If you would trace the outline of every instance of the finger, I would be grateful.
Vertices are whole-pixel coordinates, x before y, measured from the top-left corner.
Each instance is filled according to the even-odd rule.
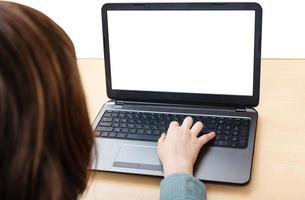
[[[195,135],[197,137],[200,132],[203,128],[203,123],[199,121],[197,121],[191,129],[191,133]]]
[[[166,137],[166,134],[164,133],[163,132],[158,140],[158,144],[162,144],[164,141]]]
[[[179,124],[177,121],[173,121],[169,124],[169,128],[171,127],[175,127],[180,125]]]
[[[193,119],[190,117],[186,117],[183,122],[181,127],[189,129],[191,128],[193,123]]]
[[[170,133],[174,132],[176,131],[172,131],[179,127],[179,123],[176,121],[172,121],[169,125],[167,132],[167,134],[172,134]]]
[[[215,135],[215,132],[211,132],[207,134],[205,134],[203,135],[198,138],[200,145],[202,146],[208,142],[215,137],[216,133]]]

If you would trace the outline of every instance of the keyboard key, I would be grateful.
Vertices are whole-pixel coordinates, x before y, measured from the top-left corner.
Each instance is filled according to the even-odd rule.
[[[111,113],[107,111],[107,112],[104,113],[103,117],[111,117],[112,113]]]
[[[161,126],[158,128],[162,131],[160,132],[166,132],[167,130],[166,126]]]
[[[121,131],[121,133],[128,133],[129,129],[127,128],[122,128]]]
[[[119,127],[119,123],[114,123],[113,122],[112,127]]]
[[[128,135],[126,133],[117,133],[117,138],[124,138]]]
[[[220,118],[217,122],[219,124],[224,124],[224,118]]]
[[[129,124],[128,123],[127,128],[134,128],[135,125],[133,124]]]
[[[160,126],[164,126],[168,124],[164,122],[166,121],[161,120],[163,121],[158,121],[158,124],[156,125]]]
[[[150,129],[157,130],[158,130],[158,126],[154,125],[150,127],[152,128]]]
[[[150,126],[148,125],[143,125],[143,128],[146,129],[150,129]]]
[[[135,122],[135,120],[133,119],[129,119],[127,120],[129,124],[134,124]]]
[[[114,127],[113,132],[121,132],[121,128],[115,128]]]
[[[146,140],[153,141],[157,141],[159,137],[160,136],[152,135],[148,135],[142,134],[144,135],[134,134],[129,134],[128,133],[127,138],[131,139]]]
[[[103,137],[107,137],[109,133],[110,132],[102,132],[100,136]]]
[[[220,140],[222,138],[221,135],[216,135],[215,138],[216,140]]]
[[[148,120],[143,120],[143,124],[148,125],[150,125],[150,121]]]
[[[232,137],[231,138],[232,141],[237,141],[238,139],[238,137],[236,136],[234,136]]]
[[[240,132],[240,136],[241,136],[245,137],[248,136],[248,127],[241,127]]]
[[[240,148],[245,148],[247,145],[247,140],[249,140],[245,137],[240,137],[238,145]]]
[[[233,125],[234,123],[234,119],[230,118],[228,118],[226,122],[227,125]]]
[[[144,134],[144,130],[142,129],[137,129],[137,132],[135,133],[140,134]]]
[[[238,131],[234,130],[236,131],[232,131],[231,134],[234,136],[238,136]]]
[[[213,144],[217,146],[228,146],[229,144],[229,142],[228,141],[218,140],[214,140]]]
[[[248,139],[245,137],[240,137],[240,141],[245,141],[246,143]]]
[[[228,139],[229,141],[229,136],[225,135],[224,136],[223,134],[222,139],[227,141]]]
[[[140,124],[136,124],[135,127],[137,129],[141,129],[142,127],[142,125]]]
[[[154,135],[160,135],[160,131],[158,130],[153,130],[152,133]]]
[[[113,113],[112,112],[111,117],[114,118],[118,117],[118,114],[117,113]]]
[[[104,131],[108,132],[113,131],[113,127],[97,127],[97,129],[95,130],[100,131]]]
[[[129,132],[127,133],[135,134],[136,133],[136,129],[129,129]]]
[[[110,117],[103,117],[102,120],[104,122],[111,122],[112,120],[112,118]]]
[[[112,132],[111,133],[110,132],[108,136],[112,138],[116,137],[116,134],[118,133]]]
[[[230,146],[233,147],[237,147],[238,143],[235,141],[234,141],[230,143]]]
[[[144,134],[149,135],[153,134],[152,133],[152,130],[145,130]]]
[[[218,125],[217,128],[217,130],[222,130],[223,129],[223,125]]]
[[[143,121],[140,119],[138,119],[134,122],[138,124],[143,124]]]
[[[120,113],[118,117],[120,118],[124,118],[125,116],[125,114],[124,113]]]
[[[126,128],[127,126],[127,124],[125,123],[121,123],[120,126],[122,128]]]
[[[107,127],[112,125],[112,122],[102,122],[98,125]]]
[[[121,119],[121,121],[119,122],[124,123],[128,123],[127,119]]]
[[[247,142],[245,141],[239,141],[238,146],[241,148],[245,148],[247,146]]]
[[[96,137],[100,137],[102,132],[100,131],[95,131],[95,133]]]
[[[239,126],[241,122],[241,120],[239,119],[235,119],[234,125]]]

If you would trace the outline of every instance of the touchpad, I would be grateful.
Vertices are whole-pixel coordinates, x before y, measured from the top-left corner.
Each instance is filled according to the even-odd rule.
[[[162,171],[162,166],[157,153],[157,148],[155,147],[150,146],[130,145],[124,144],[126,145],[122,145],[117,155],[113,164],[114,167],[132,168],[139,169],[151,170],[158,171]]]

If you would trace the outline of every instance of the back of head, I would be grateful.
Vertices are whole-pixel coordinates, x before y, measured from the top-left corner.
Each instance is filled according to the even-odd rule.
[[[90,163],[92,146],[94,141],[78,70],[74,48],[72,42],[63,30],[45,15],[31,8],[10,2],[0,1],[0,161],[0,199],[4,200],[13,199],[76,199],[79,193],[83,192],[86,186],[88,176],[87,169]]]

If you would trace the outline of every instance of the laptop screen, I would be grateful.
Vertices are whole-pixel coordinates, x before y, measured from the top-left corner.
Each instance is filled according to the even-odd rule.
[[[112,89],[116,90],[166,92],[227,95],[253,96],[254,51],[255,17],[255,10],[107,10],[108,21],[109,49],[111,69],[111,81]]]

